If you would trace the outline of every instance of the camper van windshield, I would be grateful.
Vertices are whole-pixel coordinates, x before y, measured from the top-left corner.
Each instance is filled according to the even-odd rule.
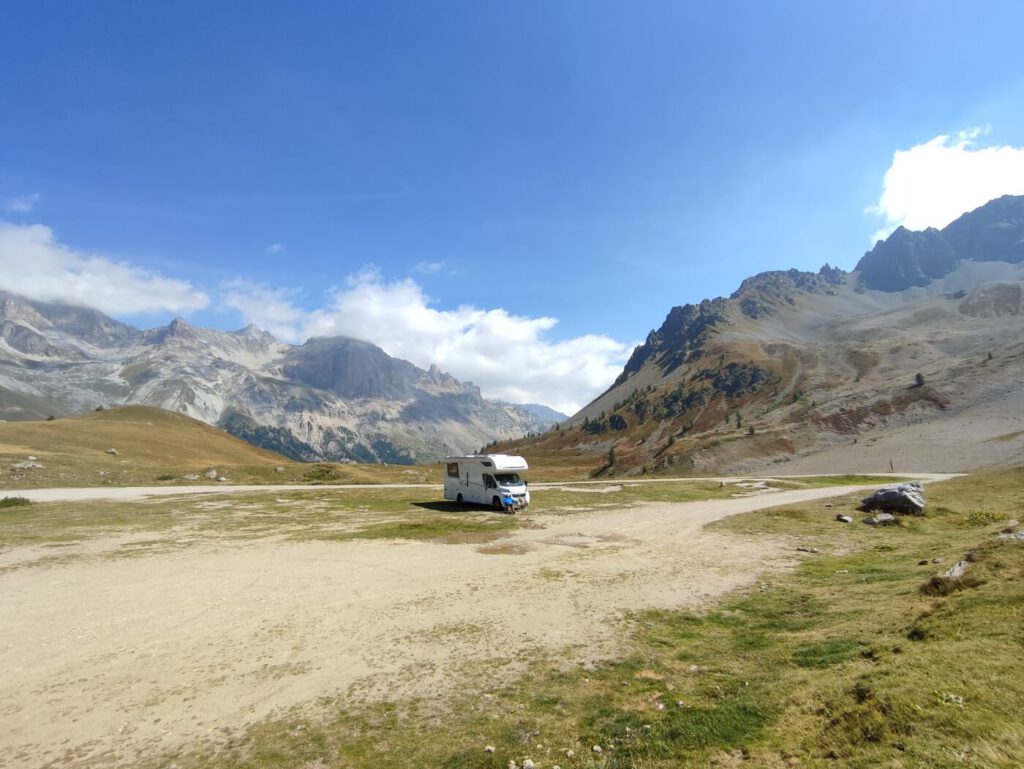
[[[496,479],[500,484],[513,485],[518,485],[522,484],[521,478],[515,473],[502,473],[494,475]]]

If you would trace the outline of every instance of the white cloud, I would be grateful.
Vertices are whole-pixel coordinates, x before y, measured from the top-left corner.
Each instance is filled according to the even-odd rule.
[[[416,264],[415,269],[418,272],[425,274],[433,274],[438,272],[445,267],[445,262],[441,261],[421,261]]]
[[[960,215],[1004,194],[1024,194],[1024,148],[1009,146],[977,147],[978,138],[988,133],[988,128],[973,127],[954,136],[941,135],[909,149],[895,152],[891,164],[884,177],[882,194],[877,204],[865,211],[885,218],[885,225],[873,236],[873,241],[885,237],[901,225],[913,230],[946,226]]]
[[[266,248],[266,253],[275,255],[283,253],[285,250],[284,244],[279,242],[269,244]]]
[[[0,272],[3,276],[0,288],[38,300],[61,301],[94,308],[110,314],[122,315],[158,311],[183,312],[200,309],[208,305],[210,299],[203,293],[195,290],[188,281],[165,277],[154,271],[114,261],[100,255],[83,253],[57,242],[51,229],[43,225],[18,225],[0,220]]]
[[[224,284],[222,300],[225,305],[240,312],[243,318],[256,324],[280,339],[287,341],[300,341],[300,329],[307,323],[310,315],[296,306],[295,302],[298,298],[300,292],[290,289],[280,289],[267,287],[242,278],[237,278]]]
[[[3,210],[10,213],[28,213],[32,211],[41,198],[40,193],[33,193],[23,196],[6,199],[3,205]]]
[[[486,397],[514,402],[539,402],[571,414],[606,388],[619,373],[632,346],[601,335],[587,335],[557,342],[544,337],[557,323],[556,318],[516,316],[501,308],[486,310],[467,305],[451,310],[434,309],[419,285],[411,279],[386,282],[372,265],[348,279],[345,287],[330,290],[326,307],[306,312],[295,306],[296,294],[234,280],[229,289],[229,304],[242,312],[246,318],[285,340],[296,342],[312,336],[349,336],[373,342],[393,356],[405,359],[425,369],[433,362],[459,379],[476,383]]]

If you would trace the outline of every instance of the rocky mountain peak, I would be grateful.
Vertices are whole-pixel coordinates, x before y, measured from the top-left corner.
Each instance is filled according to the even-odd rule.
[[[139,331],[131,326],[112,319],[97,310],[58,302],[43,302],[31,300],[0,290],[0,318],[30,325],[38,331],[58,331],[94,345],[118,344],[134,338]]]
[[[612,387],[616,386],[640,369],[649,360],[655,360],[666,374],[686,361],[690,356],[702,349],[718,325],[726,321],[726,301],[723,297],[710,300],[704,300],[698,304],[689,304],[673,307],[660,328],[651,332],[643,344],[635,348],[622,373]]]
[[[912,231],[901,226],[864,255],[854,269],[860,274],[860,283],[864,288],[893,292],[923,286],[952,272],[961,261],[1001,261],[1018,264],[1024,261],[1024,196],[1003,196],[963,215],[942,230],[931,228],[921,231]]]
[[[783,271],[770,271],[761,273],[743,281],[738,290],[731,295],[730,299],[739,301],[739,306],[742,313],[753,320],[774,314],[778,305],[783,304],[796,307],[799,293],[822,294],[835,294],[835,287],[845,283],[846,274],[842,269],[830,267],[827,263],[816,273],[801,271],[794,269]]]

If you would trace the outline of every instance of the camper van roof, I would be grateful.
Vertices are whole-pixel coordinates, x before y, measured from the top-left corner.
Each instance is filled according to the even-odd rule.
[[[470,460],[487,461],[492,463],[494,471],[498,472],[505,471],[520,471],[528,469],[527,461],[522,456],[499,454],[478,454],[461,457],[451,457],[446,461],[463,461]]]

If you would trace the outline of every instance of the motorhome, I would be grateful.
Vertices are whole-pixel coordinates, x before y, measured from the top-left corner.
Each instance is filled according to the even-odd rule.
[[[530,497],[526,482],[520,474],[529,468],[524,457],[501,454],[487,454],[456,457],[448,457],[445,461],[446,468],[444,490],[444,498],[459,503],[471,503],[488,505],[496,509],[511,512],[528,508]]]

